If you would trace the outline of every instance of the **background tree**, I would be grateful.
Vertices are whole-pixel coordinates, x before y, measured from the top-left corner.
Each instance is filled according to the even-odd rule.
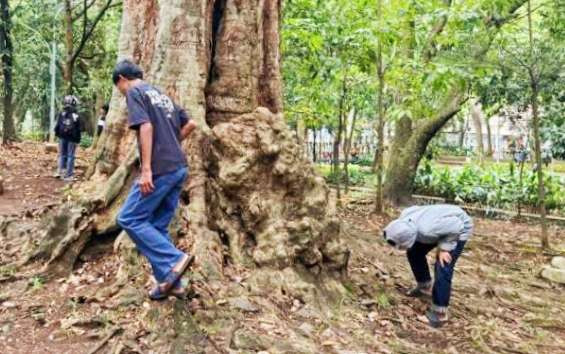
[[[8,0],[1,0],[0,3],[1,18],[0,31],[0,45],[3,79],[3,88],[2,92],[3,104],[3,127],[2,142],[5,144],[16,138],[16,133],[13,118],[13,82],[12,77],[13,69],[14,51],[12,41],[12,24],[10,12],[10,8]]]
[[[21,129],[27,111],[32,119],[26,128],[32,131],[26,131],[24,138],[44,139],[49,129],[49,111],[51,95],[51,79],[50,64],[52,57],[52,47],[54,42],[57,56],[55,76],[56,92],[55,104],[59,105],[62,96],[67,92],[62,73],[67,57],[58,53],[65,53],[65,22],[61,15],[64,8],[57,0],[42,0],[39,6],[37,1],[23,0],[15,3],[12,10],[13,36],[19,39],[14,42],[14,54],[18,59],[14,64],[14,77],[27,79],[14,81],[14,116],[17,130]],[[80,99],[79,112],[89,135],[93,132],[93,112],[97,110],[96,103],[107,101],[111,95],[112,83],[108,78],[117,57],[117,45],[121,14],[121,3],[114,1],[112,6],[108,8],[93,30],[76,60],[73,75],[74,94]],[[81,33],[83,16],[73,22],[77,28],[74,33]],[[73,9],[78,16],[83,5],[83,1],[74,3]],[[91,7],[89,13],[94,12],[98,5],[89,2]]]
[[[410,198],[416,170],[429,142],[448,121],[457,114],[468,97],[467,92],[472,79],[489,49],[493,39],[503,24],[515,16],[516,11],[524,4],[525,0],[491,2],[461,3],[454,5],[449,1],[445,1],[443,10],[438,12],[434,2],[426,3],[416,6],[410,1],[398,3],[398,8],[404,19],[404,52],[408,53],[402,62],[411,64],[398,69],[391,69],[392,75],[399,73],[404,81],[395,80],[406,87],[399,91],[404,93],[402,101],[391,113],[396,122],[395,139],[392,145],[391,156],[395,156],[395,160],[390,160],[386,171],[385,194],[393,203],[400,203]]]
[[[114,7],[122,5],[121,1],[115,0],[87,0],[75,2],[71,0],[64,0],[65,45],[66,53],[63,68],[63,76],[65,83],[65,90],[68,94],[72,94],[74,89],[74,72],[77,61],[82,57],[88,58],[88,55],[83,55],[83,52],[90,39],[94,34],[97,26],[106,14],[108,10]],[[97,12],[93,17],[89,17],[89,11],[92,7],[97,8]],[[76,30],[76,26],[80,28],[79,37],[75,36]]]
[[[541,157],[541,143],[540,120],[544,118],[540,112],[540,99],[543,95],[550,101],[560,99],[554,92],[564,86],[559,81],[565,59],[565,49],[557,44],[563,39],[563,24],[554,23],[555,19],[562,18],[563,14],[559,10],[558,5],[551,3],[542,3],[535,8],[528,0],[525,16],[526,21],[519,21],[512,25],[513,35],[501,37],[499,57],[501,65],[507,67],[506,71],[512,71],[518,81],[517,89],[523,93],[515,102],[529,108],[532,118],[531,122],[534,142],[534,157],[537,174],[538,192],[538,206],[541,217],[541,243],[544,248],[550,247],[546,221],[546,209],[543,165]]]

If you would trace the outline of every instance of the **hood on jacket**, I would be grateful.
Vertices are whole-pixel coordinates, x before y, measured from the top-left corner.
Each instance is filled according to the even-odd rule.
[[[386,226],[384,230],[384,235],[385,239],[389,244],[393,245],[398,248],[404,250],[410,249],[414,244],[416,240],[417,234],[417,229],[414,223],[410,221],[402,219],[398,219],[393,221]]]

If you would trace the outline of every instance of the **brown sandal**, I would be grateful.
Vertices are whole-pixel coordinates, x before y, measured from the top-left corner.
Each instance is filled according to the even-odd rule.
[[[164,299],[168,296],[172,289],[174,284],[181,278],[188,268],[194,261],[194,255],[187,254],[183,259],[174,266],[170,273],[166,277],[164,282],[160,283],[154,288],[150,291],[149,296],[152,300],[160,300]],[[174,294],[172,295],[178,296]]]

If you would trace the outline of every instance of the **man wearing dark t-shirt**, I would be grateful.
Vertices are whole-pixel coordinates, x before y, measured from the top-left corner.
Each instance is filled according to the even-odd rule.
[[[187,160],[180,143],[195,129],[196,125],[182,108],[173,103],[171,99],[149,84],[143,81],[143,72],[137,65],[126,59],[116,64],[112,79],[119,91],[126,97],[129,128],[136,130],[141,164],[141,174],[134,184],[117,218],[117,223],[125,230],[135,243],[138,249],[150,262],[158,285],[148,293],[150,298],[156,300],[165,299],[168,295],[183,296],[185,291],[181,283],[181,277],[193,260],[193,256],[184,253],[176,248],[171,241],[168,231],[168,226],[175,213],[184,182],[188,174]]]

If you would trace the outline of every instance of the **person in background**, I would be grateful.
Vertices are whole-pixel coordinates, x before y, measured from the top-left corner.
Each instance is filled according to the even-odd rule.
[[[387,243],[396,248],[407,251],[407,257],[412,271],[417,282],[417,286],[406,294],[411,297],[432,296],[432,305],[425,314],[432,327],[440,327],[448,321],[448,308],[451,292],[451,286],[455,264],[462,252],[466,243],[473,231],[473,221],[465,211],[455,205],[429,205],[427,206],[413,206],[404,210],[398,219],[393,221],[384,228],[383,235]],[[426,255],[436,247],[438,251],[435,266],[435,279],[433,283],[429,271]]]
[[[169,235],[168,227],[175,213],[183,186],[188,175],[188,168],[186,156],[181,146],[181,141],[188,137],[197,126],[182,108],[178,106],[166,95],[153,86],[143,80],[143,72],[140,67],[128,60],[123,60],[117,64],[112,75],[113,83],[126,98],[129,127],[136,132],[140,152],[141,172],[139,179],[135,181],[127,198],[117,217],[117,224],[127,232],[136,245],[138,250],[145,256],[151,265],[157,284],[149,293],[150,300],[162,300],[171,295],[183,297],[187,291],[180,280],[183,274],[194,260],[194,256],[185,253],[176,248]]]
[[[109,105],[110,104],[106,103],[100,108],[99,114],[99,118],[97,124],[97,136],[99,137],[103,131],[106,125],[106,124],[105,120],[109,110]]]
[[[58,115],[55,130],[55,134],[59,139],[59,147],[58,170],[55,177],[62,178],[66,181],[69,182],[74,180],[74,168],[76,149],[77,144],[79,144],[81,139],[81,127],[80,118],[77,112],[78,100],[74,95],[66,95],[63,100],[63,111]]]

